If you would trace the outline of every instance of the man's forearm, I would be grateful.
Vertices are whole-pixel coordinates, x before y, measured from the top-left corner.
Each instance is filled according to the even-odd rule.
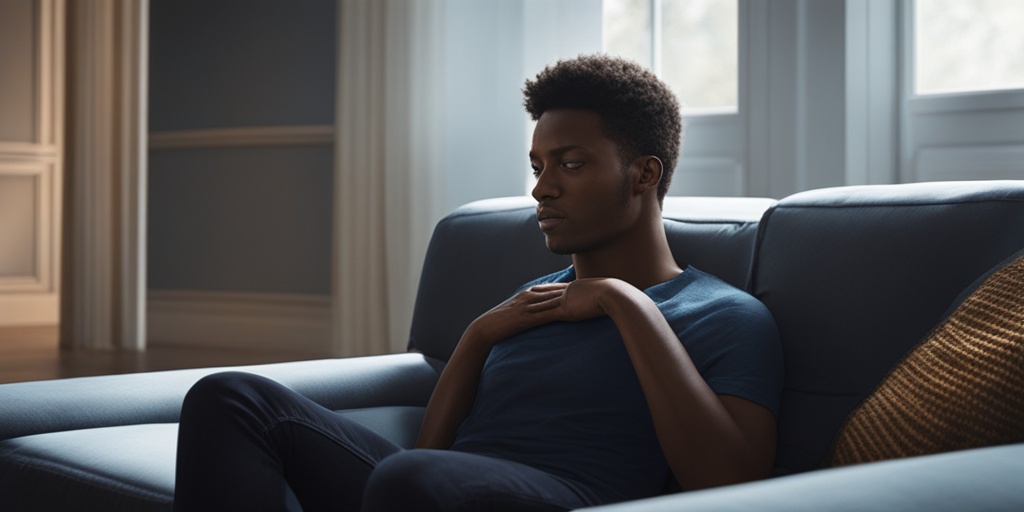
[[[476,395],[480,372],[490,349],[490,344],[476,337],[471,328],[467,329],[442,373],[428,403],[416,445],[417,448],[448,449],[452,445],[457,428],[468,414]]]
[[[722,401],[701,377],[685,349],[656,305],[642,292],[622,282],[601,295],[601,304],[620,331],[648,403],[659,441],[672,470],[680,484],[687,490],[760,478],[771,464],[759,455],[763,450],[753,448],[745,432]]]

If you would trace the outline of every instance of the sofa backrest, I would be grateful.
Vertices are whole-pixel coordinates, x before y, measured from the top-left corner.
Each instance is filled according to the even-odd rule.
[[[437,224],[429,245],[417,294],[408,348],[440,360],[447,360],[466,327],[479,315],[507,298],[523,283],[571,265],[570,257],[553,255],[547,249],[535,218],[536,201],[526,196],[478,201],[459,208]],[[761,198],[714,198],[666,197],[663,211],[666,229],[673,254],[680,265],[691,265],[741,287],[747,282],[758,221],[774,200]]]
[[[780,413],[777,465],[781,471],[804,471],[821,466],[845,417],[868,395],[903,356],[935,327],[962,290],[990,268],[1024,247],[1024,180],[847,187],[806,192],[784,198],[767,211],[760,224],[749,288],[772,311],[784,343],[786,382]]]

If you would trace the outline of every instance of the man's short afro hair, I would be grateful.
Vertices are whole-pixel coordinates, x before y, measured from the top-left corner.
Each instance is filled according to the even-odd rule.
[[[659,157],[664,165],[663,176],[658,188],[659,201],[667,192],[680,149],[683,130],[679,106],[673,92],[651,72],[632,61],[607,55],[595,54],[560,61],[539,73],[535,80],[527,80],[523,90],[525,108],[533,120],[538,120],[545,111],[562,108],[580,109],[596,112],[600,117],[603,129],[609,138],[619,144],[621,157],[626,164],[641,156],[650,155]]]

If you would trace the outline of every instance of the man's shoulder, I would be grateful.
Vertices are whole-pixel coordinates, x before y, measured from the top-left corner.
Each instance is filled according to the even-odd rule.
[[[749,293],[720,279],[715,276],[691,267],[686,271],[692,274],[686,285],[680,288],[670,302],[672,307],[679,307],[688,309],[695,308],[709,314],[713,313],[717,316],[736,316],[747,317],[751,315],[771,319],[771,315],[762,302]]]
[[[689,278],[686,282],[678,291],[678,296],[685,293],[703,296],[710,300],[718,302],[730,302],[747,303],[751,301],[758,302],[751,294],[723,280],[716,276],[702,271],[691,266],[687,268],[684,274],[689,274]]]

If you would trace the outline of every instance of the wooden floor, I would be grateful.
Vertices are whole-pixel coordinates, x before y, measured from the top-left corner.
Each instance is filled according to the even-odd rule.
[[[187,368],[244,365],[290,361],[324,357],[302,353],[171,347],[155,346],[141,352],[71,351],[58,350],[58,326],[31,326],[27,327],[0,327],[0,383],[164,370]]]

